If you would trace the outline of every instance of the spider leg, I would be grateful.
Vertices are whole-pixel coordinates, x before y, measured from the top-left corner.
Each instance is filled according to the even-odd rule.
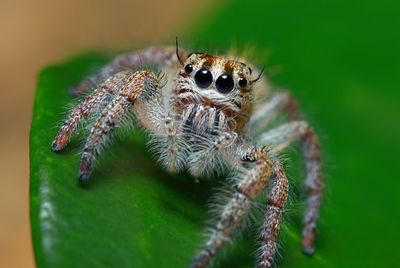
[[[113,59],[110,63],[106,65],[97,72],[87,78],[74,87],[70,88],[70,93],[75,96],[79,95],[94,87],[95,87],[109,77],[121,71],[129,69],[132,70],[136,70],[145,66],[156,65],[167,66],[169,67],[174,66],[178,66],[179,62],[176,56],[176,48],[167,46],[158,46],[156,47],[151,47],[138,51],[122,54]],[[185,58],[186,53],[182,50],[180,53],[182,58]]]
[[[298,140],[302,140],[304,135],[308,131],[309,127],[308,123],[304,121],[290,121],[292,122],[285,123],[275,128],[269,130],[260,136],[256,139],[259,144],[267,144],[268,146],[272,146],[272,150],[276,152],[282,151],[285,148],[291,143]]]
[[[194,152],[192,152],[192,156],[190,161],[189,168],[190,173],[195,177],[199,177],[202,175],[208,175],[212,174],[212,171],[216,171],[218,173],[224,169],[222,161],[222,155],[227,153],[226,149],[232,145],[237,137],[237,134],[233,132],[223,132],[216,135],[215,139],[205,141],[201,146],[202,147],[200,150],[198,149]]]
[[[158,155],[158,162],[169,172],[174,173],[183,169],[187,161],[188,152],[190,151],[190,146],[182,131],[182,123],[185,122],[187,115],[182,116],[176,113],[173,109],[173,107],[165,103],[160,91],[156,94],[152,94],[151,98],[146,100],[145,102],[139,102],[136,106],[135,115],[142,127],[144,127],[150,135],[149,146],[150,151]]]
[[[288,192],[288,181],[283,167],[279,162],[274,162],[273,171],[274,177],[273,175],[272,180],[273,185],[271,190],[268,195],[266,212],[265,215],[264,223],[261,229],[261,243],[259,260],[257,266],[261,268],[267,268],[272,267],[274,257],[276,250],[276,242],[278,238],[283,209],[285,204],[287,200]]]
[[[95,123],[92,125],[90,133],[86,141],[81,158],[81,161],[79,171],[79,179],[84,180],[88,178],[93,168],[94,159],[99,154],[101,149],[105,142],[107,134],[115,128],[121,125],[131,112],[135,102],[149,91],[153,91],[159,87],[159,82],[154,73],[146,71],[138,71],[136,72],[125,73],[127,76],[124,86],[120,90],[117,95],[103,110]]]
[[[279,111],[284,110],[288,116],[291,120],[295,120],[299,118],[299,113],[297,105],[292,95],[287,91],[279,91],[266,100],[262,103],[258,105],[254,111],[249,123],[251,131],[256,135],[263,131],[276,117]]]
[[[116,74],[107,80],[103,83],[95,90],[84,99],[77,107],[72,110],[60,129],[57,134],[53,142],[51,147],[54,152],[59,151],[65,147],[69,141],[72,135],[81,121],[90,116],[94,114],[103,108],[107,104],[109,100],[113,98],[113,95],[117,94],[120,89],[125,83],[126,78],[130,75],[126,72],[121,72]]]
[[[164,111],[159,111],[153,116],[149,117],[141,116],[140,118],[145,121],[142,125],[143,125],[148,129],[152,130],[151,134],[150,145],[151,150],[159,155],[159,163],[165,167],[169,172],[174,173],[181,170],[184,166],[189,147],[184,137],[179,132],[179,122],[170,115],[165,113]],[[148,123],[153,120],[152,124]]]
[[[267,185],[269,179],[272,174],[272,168],[273,164],[264,148],[255,148],[243,156],[243,160],[248,159],[256,164],[245,173],[242,179],[236,184],[235,191],[232,196],[224,206],[217,222],[214,226],[208,239],[198,255],[191,264],[191,268],[197,268],[206,267],[218,250],[221,249],[224,244],[229,241],[231,236],[234,232],[241,224],[250,208],[251,204]]]
[[[305,184],[307,195],[307,205],[303,219],[302,243],[303,251],[310,256],[314,251],[315,235],[316,223],[318,218],[323,191],[323,183],[321,169],[321,157],[319,141],[313,130],[306,121],[293,121],[271,130],[260,136],[259,142],[263,144],[268,144],[274,146],[272,150],[277,152],[282,150],[290,143],[296,140],[302,141],[302,151],[305,159],[307,176],[306,177]]]
[[[118,96],[107,106],[96,123],[92,126],[90,134],[85,144],[81,158],[80,166],[79,171],[79,179],[84,180],[88,178],[93,168],[93,164],[95,156],[99,154],[102,146],[104,142],[105,136],[107,134],[121,121],[128,112],[131,104],[126,98],[122,96]]]

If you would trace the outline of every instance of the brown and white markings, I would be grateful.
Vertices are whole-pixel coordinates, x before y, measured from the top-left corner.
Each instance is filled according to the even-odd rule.
[[[287,199],[289,186],[284,169],[277,156],[292,142],[299,141],[306,166],[305,188],[307,193],[307,206],[304,214],[302,240],[303,251],[307,254],[314,253],[315,230],[321,202],[323,186],[321,167],[321,157],[318,139],[310,125],[302,119],[295,101],[289,93],[284,91],[269,95],[269,84],[258,69],[233,56],[214,56],[204,53],[187,53],[172,47],[152,47],[139,51],[120,55],[98,72],[84,80],[71,91],[74,95],[89,93],[80,104],[72,110],[53,141],[52,150],[59,151],[65,147],[80,124],[86,121],[91,122],[89,135],[83,149],[79,171],[79,180],[87,180],[93,170],[95,159],[105,147],[106,141],[115,128],[133,125],[144,129],[150,135],[150,148],[158,157],[159,162],[169,173],[187,170],[195,177],[223,172],[233,174],[230,180],[232,190],[224,204],[218,207],[214,225],[209,228],[207,239],[190,267],[206,267],[222,247],[227,243],[243,224],[256,198],[268,189],[264,221],[261,227],[260,246],[256,267],[273,267],[274,259],[283,210]],[[278,113],[285,113],[289,122],[271,129],[270,124]],[[157,65],[163,75],[156,75],[147,67]]]

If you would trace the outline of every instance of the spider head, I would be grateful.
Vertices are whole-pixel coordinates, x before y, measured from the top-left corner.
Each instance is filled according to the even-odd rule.
[[[253,85],[260,77],[254,78],[252,75],[252,69],[247,65],[237,60],[233,60],[223,57],[218,57],[203,53],[191,53],[183,64],[183,66],[178,75],[183,78],[187,78],[191,82],[192,88],[199,92],[205,92],[210,94],[214,93],[220,97],[229,97],[241,92],[242,94],[250,91]]]
[[[261,75],[254,77],[251,67],[240,61],[231,59],[224,57],[218,57],[203,53],[190,53],[184,63],[178,74],[176,96],[181,99],[181,103],[185,103],[192,102],[201,103],[206,106],[216,107],[225,112],[228,117],[235,118],[239,116],[243,116],[247,117],[251,110],[253,93],[252,92],[253,85],[257,82]]]

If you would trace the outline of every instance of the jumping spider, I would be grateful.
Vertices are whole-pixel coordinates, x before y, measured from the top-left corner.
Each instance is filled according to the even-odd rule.
[[[288,195],[288,182],[284,169],[277,156],[290,143],[297,140],[302,143],[301,149],[306,165],[306,181],[307,205],[303,220],[302,245],[305,254],[313,254],[316,224],[322,196],[321,156],[318,139],[310,125],[301,118],[295,101],[288,92],[278,92],[268,96],[269,83],[255,67],[244,63],[236,57],[226,56],[214,56],[204,53],[190,53],[179,51],[177,47],[151,47],[135,52],[120,55],[98,72],[83,81],[71,90],[76,95],[92,90],[77,107],[72,110],[57,134],[52,144],[52,151],[59,151],[65,147],[79,124],[85,119],[95,118],[84,146],[79,169],[79,180],[87,180],[92,172],[95,161],[110,134],[115,128],[130,125],[141,126],[149,135],[152,148],[158,156],[159,162],[170,172],[177,172],[186,169],[195,177],[225,170],[230,172],[232,189],[230,198],[220,210],[202,248],[189,267],[206,267],[245,219],[254,200],[266,189],[271,189],[267,195],[264,222],[261,227],[260,246],[257,267],[272,267],[283,209]],[[270,122],[280,111],[287,115],[289,122],[270,130]],[[144,66],[159,66],[163,75],[156,74]]]

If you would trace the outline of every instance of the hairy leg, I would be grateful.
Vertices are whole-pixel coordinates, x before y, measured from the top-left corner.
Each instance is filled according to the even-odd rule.
[[[88,178],[93,168],[93,163],[95,158],[99,153],[102,146],[104,145],[106,136],[110,131],[119,126],[129,114],[134,104],[140,95],[145,95],[159,88],[159,83],[158,79],[154,73],[147,71],[138,71],[130,74],[125,84],[119,92],[117,97],[108,104],[92,127],[83,150],[79,172],[79,178],[83,180]]]
[[[57,134],[52,144],[52,151],[59,151],[65,147],[69,141],[73,133],[82,120],[94,114],[100,110],[118,93],[125,83],[127,78],[129,77],[130,72],[121,72],[109,78],[83,100],[77,107],[72,110],[60,129]]]
[[[131,70],[135,70],[151,65],[174,66],[178,66],[179,62],[176,56],[176,47],[160,46],[158,47],[152,47],[137,51],[128,53],[125,53],[118,56],[108,64],[101,69],[96,73],[90,76],[71,89],[70,91],[72,95],[79,95],[94,87],[95,87],[109,77],[121,71],[129,69]],[[180,51],[181,58],[186,58],[186,51]]]
[[[159,88],[159,81],[154,73],[147,71],[124,71],[116,74],[102,85],[101,90],[105,90],[110,94],[114,94],[112,99],[102,110],[96,121],[91,127],[90,133],[87,139],[83,150],[79,172],[79,178],[83,180],[88,178],[93,168],[93,164],[95,157],[99,154],[101,149],[105,142],[105,138],[110,131],[122,124],[127,117],[132,111],[136,101],[151,95],[155,91]],[[100,90],[96,91],[83,101],[77,108],[73,110],[54,140],[52,147],[59,150],[66,144],[72,132],[82,118],[93,114],[94,109],[89,107],[94,106],[91,100],[101,98],[97,95],[103,96]],[[92,111],[89,113],[83,113],[84,109]],[[134,123],[130,121],[127,123]]]
[[[258,141],[262,144],[267,144],[273,146],[272,151],[279,152],[292,142],[298,140],[302,141],[302,152],[305,159],[306,167],[306,174],[305,186],[307,194],[307,205],[303,220],[302,244],[303,250],[306,254],[311,255],[314,251],[315,234],[316,224],[318,218],[323,192],[323,184],[321,168],[321,157],[319,141],[313,130],[306,121],[295,121],[287,123],[269,131],[260,136]]]
[[[269,130],[261,135],[257,139],[258,144],[265,144],[272,147],[273,151],[279,152],[288,146],[291,142],[302,140],[309,127],[308,123],[304,121],[294,121],[285,123],[275,128]]]
[[[250,208],[251,203],[262,191],[267,186],[269,178],[272,173],[272,162],[269,158],[264,148],[255,148],[243,156],[243,161],[251,161],[255,164],[236,185],[236,190],[223,208],[220,216],[217,222],[214,226],[208,239],[199,254],[192,263],[191,268],[197,268],[206,267],[214,256],[230,238],[234,231],[239,227]]]
[[[257,267],[261,268],[268,268],[272,267],[275,253],[276,253],[276,243],[278,238],[284,205],[286,204],[288,193],[288,181],[283,167],[279,162],[274,162],[273,171],[274,176],[272,179],[273,187],[268,195],[267,206],[265,216],[264,223],[261,229],[261,246],[259,252],[260,254]]]
[[[306,191],[308,195],[307,202],[307,207],[303,219],[303,230],[302,237],[303,235],[302,243],[304,252],[309,255],[313,254],[315,250],[315,240],[316,224],[319,214],[322,198],[324,185],[322,180],[321,159],[321,154],[320,145],[317,137],[312,128],[308,128],[304,135],[302,148],[303,154],[306,160],[306,166],[307,176],[305,182]]]
[[[159,163],[166,168],[169,172],[174,173],[179,171],[183,169],[187,160],[187,155],[189,150],[189,146],[186,140],[179,130],[180,125],[180,121],[175,119],[164,112],[159,113],[159,117],[154,119],[154,121],[159,121],[159,127],[154,128],[147,123],[147,129],[158,130],[152,132],[150,142],[150,149],[155,153],[159,154]]]
[[[144,103],[140,103],[137,107],[137,111],[136,116],[139,120],[144,128],[147,129],[150,134],[151,138],[149,143],[150,149],[153,153],[158,154],[158,162],[167,169],[168,172],[174,173],[180,171],[186,166],[189,152],[191,148],[183,130],[184,124],[187,120],[188,115],[184,114],[183,116],[177,115],[170,105],[164,105],[162,101],[154,101],[158,99],[162,99],[161,96],[155,96],[151,101]]]
[[[108,133],[113,129],[119,125],[122,120],[127,116],[132,104],[126,97],[122,96],[118,96],[111,101],[106,107],[103,111],[100,116],[91,128],[91,130],[84,147],[81,159],[79,171],[79,179],[82,180],[88,179],[90,175],[92,170],[95,157],[100,153],[101,149],[105,142],[105,138]]]
[[[290,119],[291,120],[297,120],[299,116],[298,108],[296,103],[293,97],[289,92],[285,91],[279,91],[266,100],[262,103],[258,105],[254,111],[252,116],[249,121],[251,132],[252,130],[253,135],[257,135],[269,126],[271,122],[275,119],[279,111],[285,111]]]
[[[213,140],[206,143],[206,145],[202,145],[203,148],[197,151],[193,152],[190,160],[189,169],[190,173],[195,177],[199,177],[203,175],[208,176],[212,175],[214,171],[218,173],[216,174],[221,174],[224,169],[223,158],[222,154],[227,153],[226,149],[233,144],[237,136],[237,134],[233,132],[222,132],[217,135]]]

